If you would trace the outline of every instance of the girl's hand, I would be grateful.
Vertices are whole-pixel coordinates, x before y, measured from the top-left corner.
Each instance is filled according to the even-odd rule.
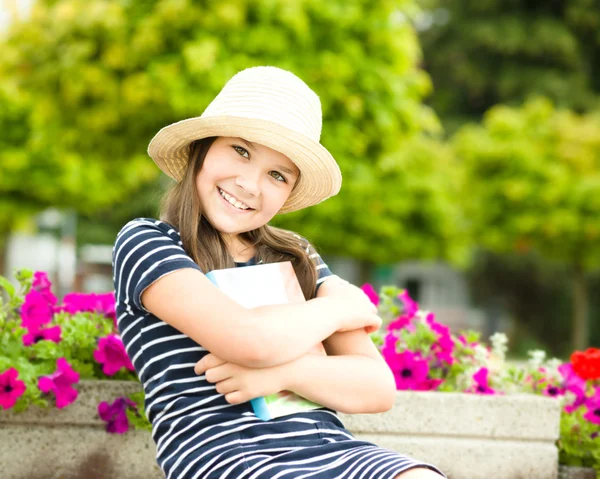
[[[280,366],[261,369],[250,368],[225,361],[213,354],[209,353],[196,363],[194,370],[197,374],[205,374],[207,382],[216,384],[216,391],[225,395],[225,400],[231,404],[238,404],[259,397],[277,393],[285,389],[283,385],[283,377]]]
[[[338,277],[336,277],[324,282],[319,289],[319,296],[325,296],[336,301],[337,305],[344,313],[344,319],[338,331],[349,331],[363,328],[369,334],[378,330],[382,323],[381,319],[377,314],[377,308],[360,288]]]

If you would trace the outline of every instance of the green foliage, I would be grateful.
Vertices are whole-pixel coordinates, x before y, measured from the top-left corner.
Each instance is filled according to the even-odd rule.
[[[468,199],[465,206],[474,234],[484,246],[499,252],[525,252],[533,249],[550,259],[581,267],[588,271],[600,266],[600,251],[597,246],[600,235],[600,117],[596,115],[577,115],[567,110],[556,110],[548,100],[538,99],[527,103],[521,108],[498,106],[487,112],[482,125],[469,125],[460,129],[453,139],[454,148],[465,169],[465,183],[468,187]]]
[[[140,429],[150,431],[152,431],[152,426],[146,417],[145,412],[145,396],[143,391],[138,392],[130,394],[127,398],[135,402],[136,406],[135,410],[131,408],[127,408],[126,413],[129,420],[131,426],[135,429]]]
[[[4,300],[0,294],[0,373],[14,367],[19,373],[18,379],[24,381],[26,389],[23,395],[18,398],[13,408],[14,412],[21,412],[32,406],[49,407],[48,397],[38,389],[38,378],[55,373],[57,359],[65,358],[70,365],[80,376],[80,380],[106,378],[101,366],[93,357],[99,338],[115,333],[113,320],[99,313],[81,312],[70,314],[65,312],[55,313],[52,320],[47,326],[61,326],[61,339],[58,343],[48,340],[41,340],[29,346],[23,346],[23,336],[28,332],[21,324],[20,309],[32,284],[32,272],[27,270],[20,270],[15,277],[19,282],[19,288],[15,288],[9,281],[0,276],[0,293],[3,289],[8,299]],[[134,372],[123,369],[109,378],[115,380],[138,380]]]
[[[498,103],[520,104],[532,95],[546,96],[561,106],[586,111],[599,107],[598,96],[600,90],[600,64],[596,61],[600,47],[600,40],[597,33],[600,28],[600,11],[596,2],[587,0],[571,0],[567,2],[549,2],[542,0],[523,2],[492,0],[474,2],[470,0],[418,0],[425,12],[417,17],[424,53],[425,67],[432,77],[436,89],[430,102],[451,129],[468,119],[478,118],[489,108]]]
[[[571,466],[592,467],[600,474],[600,436],[598,433],[598,426],[590,422],[583,418],[585,412],[584,408],[580,408],[569,414],[563,411],[561,415],[559,447],[559,463]]]
[[[193,2],[189,0],[158,0],[143,2],[96,0],[36,1],[31,19],[14,27],[2,44],[0,64],[0,124],[11,128],[0,149],[0,163],[7,166],[0,180],[0,207],[17,216],[45,206],[71,206],[88,216],[102,210],[103,222],[115,205],[128,204],[135,192],[156,181],[159,171],[145,154],[148,141],[163,125],[200,114],[225,82],[239,69],[267,63],[289,69],[305,80],[320,96],[324,112],[323,142],[338,161],[344,176],[344,186],[339,196],[317,207],[276,219],[278,225],[302,232],[325,251],[375,262],[391,262],[408,257],[465,259],[460,220],[453,200],[457,194],[450,151],[432,139],[418,136],[441,132],[435,113],[421,102],[431,90],[431,80],[418,66],[421,56],[417,36],[407,16],[415,11],[415,0],[336,1],[302,0],[225,0],[217,2]],[[146,204],[135,203],[140,214],[156,206],[156,198],[148,198]]]

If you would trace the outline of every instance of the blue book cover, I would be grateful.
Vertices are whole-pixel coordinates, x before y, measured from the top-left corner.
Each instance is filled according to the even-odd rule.
[[[282,262],[210,271],[206,276],[231,298],[246,308],[253,308],[266,305],[282,304],[304,302],[305,299],[291,262]],[[251,400],[251,405],[256,416],[263,420],[269,420],[277,417],[323,407],[290,391],[282,391],[275,394]],[[323,345],[319,342],[311,352],[315,354],[326,354]]]

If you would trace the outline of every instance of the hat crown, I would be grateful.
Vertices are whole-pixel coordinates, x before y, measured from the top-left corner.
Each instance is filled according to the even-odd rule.
[[[228,116],[263,120],[271,122],[306,136],[316,142],[320,141],[322,125],[322,115],[320,99],[302,80],[292,73],[276,67],[266,66],[260,66],[243,70],[230,79],[201,115],[202,118]]]

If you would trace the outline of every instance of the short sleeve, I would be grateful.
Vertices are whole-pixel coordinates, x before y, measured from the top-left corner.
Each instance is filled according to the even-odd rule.
[[[160,278],[179,269],[190,268],[202,271],[199,267],[183,249],[179,234],[171,225],[158,220],[147,218],[138,218],[126,224],[117,235],[113,249],[113,256],[112,263],[116,302],[127,308],[134,306],[141,311],[148,312],[141,303],[141,296],[144,290]]]
[[[298,235],[293,235],[300,240],[303,247],[306,253],[315,265],[317,272],[317,281],[316,285],[315,296],[320,286],[325,280],[327,277],[334,276],[330,269],[311,243],[304,238]]]

